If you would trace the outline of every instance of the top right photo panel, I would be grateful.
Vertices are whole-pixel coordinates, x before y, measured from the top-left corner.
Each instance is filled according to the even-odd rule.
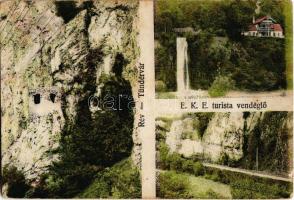
[[[292,96],[292,15],[292,5],[290,0],[206,0],[156,0],[155,5],[155,58],[156,98],[161,99],[188,98],[237,97]]]

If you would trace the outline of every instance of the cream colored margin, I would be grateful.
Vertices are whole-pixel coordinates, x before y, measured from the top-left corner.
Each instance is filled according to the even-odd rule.
[[[155,106],[154,108],[155,96],[155,78],[154,55],[154,23],[153,0],[140,0],[138,13],[139,23],[139,36],[138,38],[140,50],[140,56],[139,63],[144,64],[145,88],[144,86],[145,93],[144,97],[139,97],[139,105],[143,104],[143,108],[139,110],[140,114],[144,115],[145,123],[145,127],[138,128],[139,134],[141,136],[142,146],[142,153],[141,151],[142,159],[141,168],[142,182],[142,198],[147,199],[152,199],[156,198],[156,176],[155,169],[156,171],[155,162],[155,119],[154,114]]]

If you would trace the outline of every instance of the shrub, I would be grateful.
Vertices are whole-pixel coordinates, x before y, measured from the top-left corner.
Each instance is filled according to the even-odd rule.
[[[158,197],[163,198],[190,198],[193,196],[188,192],[190,185],[188,178],[180,175],[175,172],[171,171],[168,172],[160,173],[159,178],[159,185],[157,193]]]
[[[211,189],[208,189],[205,193],[205,197],[211,199],[224,199],[224,197],[219,194],[215,192],[210,188]]]
[[[97,173],[96,178],[90,186],[84,191],[80,194],[78,196],[82,198],[107,198],[111,197],[116,198],[141,198],[141,188],[140,173],[137,167],[133,166],[131,159],[126,159],[116,164],[112,167]]]
[[[165,92],[167,88],[166,89],[166,85],[163,81],[159,80],[155,82],[155,86],[156,92]]]
[[[197,176],[203,175],[204,173],[204,169],[203,165],[199,162],[195,162],[193,165],[193,174]]]
[[[205,167],[205,178],[215,181],[230,185],[231,187],[232,197],[235,199],[240,199],[244,198],[249,199],[256,199],[261,198],[268,199],[289,198],[293,187],[291,183],[256,177],[251,176],[239,173],[216,169],[208,167]]]
[[[99,170],[97,167],[84,164],[84,166],[78,165],[73,165],[75,164],[62,162],[57,164],[57,163],[50,169],[48,173],[42,175],[40,180],[37,186],[29,190],[26,194],[25,198],[56,198],[73,197],[79,193],[89,185],[93,179],[95,173]]]
[[[169,169],[170,167],[170,161],[168,153],[169,155],[169,149],[165,143],[164,142],[160,142],[159,147],[159,155],[160,159],[159,166],[160,169]]]
[[[244,198],[249,199],[259,199],[261,198],[268,199],[289,198],[291,193],[289,190],[291,188],[283,187],[282,185],[276,184],[264,183],[260,181],[257,181],[251,178],[245,178],[241,179],[235,180],[229,185],[231,185],[233,198],[238,199]]]
[[[185,172],[189,173],[193,173],[194,171],[194,162],[191,160],[184,160],[182,166],[182,170]]]
[[[165,141],[166,137],[166,130],[162,130],[164,129],[158,126],[156,128],[156,141]]]
[[[230,77],[226,76],[218,76],[213,82],[211,86],[208,91],[209,95],[212,97],[216,97],[225,96],[227,92],[234,88],[235,83]]]
[[[26,182],[25,177],[22,171],[18,170],[17,168],[13,166],[11,167],[6,166],[3,168],[2,179],[2,184],[7,184],[8,188],[7,189],[7,196],[13,198],[22,198],[24,197],[26,192],[28,191],[30,187],[28,183]]]
[[[184,160],[183,157],[182,159],[180,155],[176,153],[171,153],[173,154],[168,155],[168,159],[170,162],[170,169],[178,171],[183,171],[183,164]]]
[[[226,153],[222,153],[220,157],[218,162],[223,165],[228,165],[230,159],[228,155]]]

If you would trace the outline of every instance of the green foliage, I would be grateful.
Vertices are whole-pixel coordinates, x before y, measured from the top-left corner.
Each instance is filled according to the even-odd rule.
[[[242,159],[239,164],[240,165],[245,168],[252,169],[256,169],[256,155],[258,149],[258,154],[259,170],[265,170],[274,172],[287,174],[290,169],[291,163],[290,165],[289,155],[290,155],[288,142],[289,138],[289,131],[285,124],[287,120],[292,113],[284,112],[265,112],[263,118],[258,123],[255,128],[246,135],[244,139],[244,150],[243,148],[244,155]]]
[[[178,153],[173,153],[168,155],[168,160],[170,163],[170,169],[173,170],[177,171],[181,171],[183,170],[183,166],[184,160]]]
[[[78,193],[90,183],[95,173],[104,167],[110,166],[124,158],[130,156],[133,143],[132,142],[132,125],[129,124],[133,121],[125,121],[118,115],[113,112],[107,111],[103,113],[100,113],[90,124],[89,128],[79,126],[79,128],[74,129],[65,137],[60,150],[62,157],[61,162],[55,163],[51,170],[53,173],[52,175],[58,180],[61,176],[61,187],[57,193],[63,197],[71,197]]]
[[[159,153],[158,166],[160,169],[169,169],[170,167],[169,153],[169,149],[167,145],[166,146],[165,142],[159,142],[158,149]]]
[[[159,181],[159,188],[158,186],[157,196],[161,198],[190,198],[192,197],[190,193],[189,194],[189,189],[190,185],[187,177],[180,176],[180,175],[173,171],[168,171],[170,172],[166,172],[160,173],[158,183]]]
[[[156,141],[161,141],[166,139],[166,132],[167,131],[163,130],[158,129],[157,131],[156,129]]]
[[[231,182],[232,194],[233,198],[238,199],[272,199],[285,198],[289,198],[291,192],[289,191],[290,187],[285,186],[287,185],[271,184],[260,182],[258,182],[252,179],[246,178],[247,179],[243,179],[235,180],[232,184]]]
[[[204,168],[202,164],[203,163],[197,162],[196,161],[193,165],[193,173],[195,176],[199,176],[204,174]]]
[[[176,96],[175,92],[156,92],[156,98],[159,99],[175,99],[176,97]]]
[[[292,71],[291,58],[292,54],[286,53],[287,58],[285,59],[285,39],[269,38],[243,37],[241,32],[247,30],[256,8],[255,1],[244,1],[240,0],[234,1],[209,1],[159,0],[156,4],[155,29],[155,35],[156,45],[155,54],[156,80],[166,82],[167,91],[176,91],[176,37],[186,37],[188,42],[190,84],[192,89],[209,89],[212,83],[217,79],[220,74],[228,76],[230,74],[232,79],[236,84],[236,89],[240,90],[257,91],[268,91],[287,88],[285,70],[287,60],[287,78],[291,81]],[[270,15],[286,29],[286,44],[290,53],[292,47],[291,38],[292,36],[289,22],[285,22],[289,17],[285,19],[284,11],[290,13],[289,9],[285,9],[287,4],[286,1],[276,1],[264,0],[261,4],[261,15]],[[175,33],[173,28],[182,28],[185,27],[192,27],[198,34],[180,33]],[[216,90],[216,96],[224,92]]]
[[[167,145],[163,142],[160,142],[159,149],[160,158],[159,159],[159,166],[157,166],[161,169],[170,170],[174,170],[180,172],[184,172],[192,174],[196,176],[200,176],[204,174],[204,167],[200,162],[188,159],[183,158],[177,153],[169,153],[169,149]]]
[[[77,196],[80,198],[137,198],[141,198],[141,186],[140,175],[139,171],[136,167],[132,165],[132,161],[130,159],[126,159],[116,164],[110,168],[107,168],[102,171],[97,173],[96,178],[90,186]]]
[[[82,99],[77,106],[77,117],[74,122],[65,124],[65,128],[62,134],[59,147],[47,153],[58,153],[60,159],[51,166],[48,173],[44,174],[40,182],[36,188],[33,188],[25,195],[29,198],[35,198],[39,197],[48,198],[71,198],[83,191],[93,180],[96,174],[102,171],[104,173],[103,169],[110,167],[116,163],[130,156],[133,145],[132,135],[133,131],[133,110],[129,103],[133,101],[130,83],[120,76],[120,70],[117,66],[117,77],[113,76],[102,76],[104,88],[103,86],[101,93],[102,104],[100,104],[102,110],[95,113],[90,112],[87,98]],[[103,176],[106,182],[107,177],[111,179],[111,176]],[[125,186],[119,186],[120,183],[116,183],[117,188]],[[119,178],[119,180],[127,179],[124,174],[124,178]],[[121,95],[128,97],[119,99]],[[129,178],[134,178],[131,173]],[[119,193],[117,196],[124,195]],[[120,192],[125,189],[119,189]],[[125,165],[118,165],[123,167]],[[128,195],[127,191],[125,194]]]
[[[213,181],[220,181],[220,179],[218,175],[219,174],[214,173],[212,174],[205,174],[205,178],[208,179],[212,180]]]
[[[292,191],[292,183],[263,178],[256,177],[244,174],[222,170],[217,169],[208,167],[205,167],[205,178],[231,185],[232,195],[234,199],[256,199],[261,198],[268,199],[289,198]]]
[[[159,145],[159,168],[164,169],[170,169],[180,171],[182,171],[183,166],[183,162],[186,160],[179,155],[180,154],[174,153],[170,153],[169,150],[168,146],[163,142],[160,142]]]
[[[235,57],[235,60],[232,60],[239,67],[243,67],[238,70],[229,69],[232,76],[236,83],[236,87],[247,90],[256,91],[260,90],[263,91],[267,91],[277,89],[286,88],[285,67],[284,51],[285,47],[285,41],[280,39],[272,38],[263,38],[247,37],[240,46],[234,45],[232,48],[232,59]]]
[[[100,170],[98,167],[85,164],[84,166],[76,165],[78,166],[70,165],[72,166],[66,166],[64,161],[63,163],[56,163],[48,173],[43,174],[40,181],[36,187],[30,189],[26,194],[26,198],[50,198],[73,197],[90,184],[93,178],[95,173]],[[68,165],[71,163],[66,163]]]
[[[234,88],[234,82],[230,77],[226,76],[218,76],[214,81],[208,91],[209,95],[212,97],[216,97],[225,96],[227,92]]]
[[[191,160],[187,160],[183,161],[182,167],[182,171],[189,173],[192,173],[190,174],[194,173],[194,167],[195,165],[193,161]]]
[[[182,119],[188,118],[192,118],[193,120],[193,129],[197,131],[199,138],[202,138],[208,125],[211,118],[213,117],[214,113],[208,112],[204,112],[206,113],[192,113],[184,114],[182,117]]]
[[[171,35],[163,33],[160,37],[161,37],[160,42],[161,44],[155,48],[155,54],[157,57],[157,59],[155,59],[155,68],[157,80],[160,80],[165,83],[165,86],[164,91],[172,91],[176,90],[176,60],[175,56],[171,56],[169,55],[173,55],[176,50],[176,45],[174,41],[176,40],[176,39],[175,35],[171,34]],[[160,92],[160,88],[156,88],[156,92]]]
[[[284,27],[285,27],[285,17],[283,11],[282,13],[284,4],[276,0],[261,0],[260,3],[260,11],[259,16],[264,16],[269,14],[270,12],[270,16],[274,18],[276,20]],[[287,2],[286,0],[285,2]]]
[[[231,166],[229,163],[230,161],[229,157],[226,153],[222,153],[219,159],[218,163],[222,165]]]
[[[246,1],[239,0],[235,1],[231,1],[231,2],[225,9],[227,23],[226,24],[226,30],[229,37],[235,40],[240,40],[241,38],[241,32],[247,30],[249,25],[252,21],[252,17],[255,13],[256,5],[254,1]]]
[[[7,189],[7,196],[11,198],[22,198],[24,197],[26,192],[28,191],[30,187],[28,183],[26,181],[23,172],[19,170],[15,167],[14,166],[12,167],[5,166],[3,169],[2,176],[2,185],[7,184],[8,188]]]
[[[157,196],[160,192],[161,198],[167,196],[171,196],[178,199],[185,196],[190,198],[197,199],[205,199],[218,198],[222,199],[231,198],[230,190],[230,186],[229,186],[209,180],[207,180],[202,177],[196,177],[193,175],[188,174],[179,172],[171,171],[165,172],[167,171],[160,171],[157,186]],[[188,182],[188,186],[184,186],[184,189],[180,189],[183,185],[178,182],[175,186],[171,186],[172,182],[171,181],[167,182],[165,179],[163,183],[160,180],[160,175],[170,173],[174,177],[178,179],[178,181],[182,180],[182,179]],[[171,177],[171,175],[168,176]],[[165,178],[167,177],[162,177]]]
[[[286,69],[287,85],[287,89],[292,89],[293,87],[293,35],[292,31],[293,29],[292,16],[292,12],[293,6],[291,1],[287,0],[285,1],[283,1],[283,9],[285,17],[285,41],[286,45],[285,43],[286,48],[285,51]]]
[[[224,199],[224,197],[219,194],[215,192],[211,189],[210,189],[206,191],[205,196],[210,199]]]
[[[162,81],[156,81],[155,84],[155,88],[157,92],[162,92],[166,91],[166,86],[164,82]]]

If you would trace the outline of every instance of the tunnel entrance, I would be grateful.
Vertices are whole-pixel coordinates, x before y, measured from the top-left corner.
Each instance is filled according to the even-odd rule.
[[[40,104],[41,97],[40,94],[35,94],[34,97],[34,103],[36,104]]]

